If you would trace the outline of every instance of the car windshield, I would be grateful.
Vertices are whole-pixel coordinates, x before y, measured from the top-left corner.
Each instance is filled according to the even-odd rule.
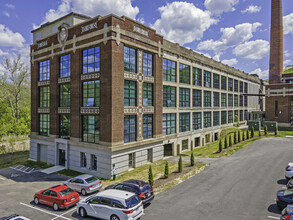
[[[293,191],[291,190],[285,190],[283,195],[285,196],[288,195],[293,194]]]
[[[84,180],[88,183],[91,183],[96,181],[99,180],[95,177],[90,177]]]
[[[71,188],[67,188],[59,192],[59,193],[62,197],[70,194],[73,192],[74,192]]]
[[[151,186],[147,184],[148,185],[145,185],[142,189],[143,194],[144,193],[148,191],[151,191],[152,190]]]
[[[130,198],[126,200],[127,209],[129,209],[135,206],[140,203],[140,199],[135,195],[136,196],[133,196]]]

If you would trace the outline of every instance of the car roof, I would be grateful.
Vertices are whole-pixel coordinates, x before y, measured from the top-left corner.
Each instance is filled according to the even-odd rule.
[[[58,192],[68,188],[70,187],[63,185],[57,185],[55,186],[54,186],[50,188],[46,189],[48,190],[52,190]]]
[[[123,182],[128,183],[129,183],[137,185],[140,187],[142,187],[147,184],[147,182],[140,180],[132,179],[130,179]]]
[[[135,195],[134,193],[126,191],[114,189],[107,189],[109,190],[105,190],[96,194],[98,196],[106,197],[116,199],[127,199]]]
[[[93,175],[85,174],[81,175],[80,175],[73,178],[71,179],[77,178],[82,179],[86,179],[92,177],[93,177]]]

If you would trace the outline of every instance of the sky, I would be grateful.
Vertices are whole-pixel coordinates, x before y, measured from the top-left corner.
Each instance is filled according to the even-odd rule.
[[[0,72],[3,71],[3,61],[5,57],[12,58],[21,53],[23,61],[29,65],[29,48],[33,38],[31,31],[43,24],[54,20],[71,12],[79,13],[93,17],[100,15],[104,16],[112,13],[120,16],[124,15],[155,29],[160,34],[164,36],[164,38],[200,53],[250,74],[257,74],[263,79],[268,79],[269,57],[271,0],[191,0],[187,1],[155,0],[40,0],[0,0]],[[293,0],[283,0],[284,49],[284,68],[289,65],[293,65]]]

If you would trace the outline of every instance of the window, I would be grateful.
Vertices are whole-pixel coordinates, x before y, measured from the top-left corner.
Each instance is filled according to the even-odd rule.
[[[176,113],[171,113],[167,114],[163,114],[163,135],[167,135],[176,133]]]
[[[111,200],[110,199],[101,197],[100,201],[100,205],[111,206]]]
[[[40,87],[39,89],[40,93],[39,92],[40,96],[40,105],[38,106],[43,107],[50,107],[50,87],[48,86],[44,87]]]
[[[223,93],[221,93],[221,107],[226,107],[227,105],[227,94]]]
[[[143,138],[146,139],[152,138],[153,134],[153,115],[151,114],[145,114],[147,115],[143,115]]]
[[[182,151],[187,150],[188,150],[188,139],[184,139],[186,140],[182,140]]]
[[[91,48],[83,50],[83,74],[98,72],[100,71],[100,47],[94,47],[92,48]]]
[[[113,207],[121,209],[125,209],[125,208],[121,203],[120,201],[113,201],[112,204]]]
[[[204,112],[204,128],[212,127],[211,126],[211,112]]]
[[[233,111],[228,111],[228,123],[233,123]]]
[[[227,124],[227,111],[221,111],[221,123],[222,125]]]
[[[229,78],[228,79],[228,91],[233,91],[233,79]]]
[[[50,78],[50,61],[48,60],[46,60],[39,63],[39,81],[49,80]]]
[[[91,170],[97,170],[97,156],[93,154],[91,154]]]
[[[60,61],[59,65],[60,65],[59,67],[60,71],[60,75],[61,79],[63,77],[69,77],[70,75],[70,54],[68,54],[66,55],[60,56]]]
[[[201,107],[202,105],[202,95],[201,90],[198,90],[194,89],[193,92],[193,107]]]
[[[134,168],[135,166],[135,153],[131,153],[130,155],[129,153],[129,168]]]
[[[147,160],[148,162],[152,162],[153,158],[153,149],[151,148],[152,149],[148,149],[147,152]]]
[[[197,86],[202,86],[202,70],[198,68],[193,67],[193,84]]]
[[[238,107],[238,95],[234,95],[234,107]]]
[[[248,83],[244,83],[244,93],[248,93]]]
[[[275,104],[275,117],[278,117],[278,101],[276,99]]]
[[[88,202],[88,203],[93,204],[99,204],[100,202],[100,198],[98,197],[93,197],[89,199]]]
[[[219,111],[215,111],[217,112],[213,112],[213,126],[219,126],[220,115]]]
[[[202,116],[201,112],[194,112],[193,115],[193,130],[196,130],[201,129],[201,122],[202,124],[201,120],[202,122],[201,117],[202,119],[201,114]]]
[[[50,128],[50,115],[48,114],[40,114],[40,121],[39,121],[40,123],[39,134],[45,136],[49,136]]]
[[[60,120],[60,128],[59,132],[60,132],[59,134],[60,138],[67,139],[71,138],[70,137],[70,115],[64,114],[63,114],[59,116]]]
[[[190,113],[179,113],[179,132],[183,132],[191,130],[190,129]]]
[[[190,89],[184,88],[179,88],[179,107],[190,107]]]
[[[247,107],[248,105],[248,97],[246,96],[244,96],[244,106]]]
[[[163,86],[163,107],[176,107],[176,87],[168,86]]]
[[[95,143],[99,143],[99,137],[100,131],[99,133],[100,125],[100,119],[99,115],[94,115],[96,116],[90,115],[84,115],[83,118],[83,128],[82,126],[83,134],[83,142]]]
[[[143,55],[143,74],[145,75],[152,76],[153,74],[153,55],[149,53],[144,52]]]
[[[143,106],[153,106],[153,84],[151,83],[143,83]]]
[[[205,87],[209,87],[210,89],[211,85],[211,72],[207,71],[204,71],[204,85]]]
[[[219,107],[220,105],[219,93],[217,92],[213,92],[213,106],[215,107]]]
[[[228,94],[228,105],[229,107],[233,107],[233,94]]]
[[[80,155],[80,166],[86,168],[87,164],[86,155],[84,152],[81,152]]]
[[[221,76],[221,89],[223,90],[227,90],[227,78],[225,76]]]
[[[240,98],[239,101],[239,106],[241,106],[242,108],[243,104],[243,96],[241,95],[238,97]]]
[[[213,74],[213,88],[218,89],[219,89],[219,84],[220,78],[218,74],[214,73]]]
[[[60,92],[59,97],[59,106],[62,107],[70,107],[70,84],[61,84],[59,87]]]
[[[176,82],[176,63],[177,62],[173,61],[167,59],[163,59],[163,80],[165,81],[169,81]]]
[[[244,82],[240,81],[240,88],[239,89],[242,94],[243,91],[243,83]]]
[[[180,83],[183,83],[190,84],[190,66],[183,64],[180,63],[179,66],[179,71]]]
[[[124,116],[124,142],[126,143],[136,141],[136,115],[128,115]]]
[[[125,46],[124,47],[124,70],[129,72],[136,73],[136,50],[132,48]]]
[[[239,122],[238,111],[239,110],[234,110],[234,120],[236,115],[237,117]],[[236,122],[236,121],[235,120],[235,122]]]
[[[100,104],[100,81],[98,80],[94,81],[83,82],[83,107],[98,107]]]
[[[125,80],[124,83],[124,105],[127,106],[136,106],[136,82],[132,81]]]
[[[234,78],[234,92],[238,92],[238,80],[235,80]]]
[[[248,118],[248,111],[246,110],[244,110],[244,120],[247,120]]]
[[[211,92],[207,91],[204,91],[204,107],[211,107]]]
[[[243,121],[243,110],[240,110],[239,121]]]

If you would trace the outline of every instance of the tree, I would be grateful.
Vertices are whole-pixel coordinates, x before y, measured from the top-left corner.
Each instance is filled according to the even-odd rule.
[[[278,129],[277,124],[276,122],[275,129],[275,135],[279,134],[278,133]]]
[[[264,130],[264,134],[267,135],[268,131],[267,125],[265,125]]]
[[[241,142],[241,138],[240,131],[238,131],[238,142]]]
[[[149,183],[152,187],[154,183],[154,182],[152,170],[151,164],[149,167],[149,173],[148,175]]]
[[[249,130],[247,128],[246,133],[246,139],[247,139],[251,138],[249,136]]]
[[[233,146],[232,145],[232,137],[233,136],[229,135],[229,147]]]
[[[21,60],[21,56],[19,54],[18,57],[14,59],[5,58],[3,67],[5,71],[0,74],[0,86],[1,88],[0,97],[6,101],[9,105],[11,109],[11,113],[13,118],[14,118],[18,121],[20,118],[20,103],[23,97],[26,95],[27,89],[29,86],[29,73],[28,69],[25,65]]]
[[[243,129],[242,136],[243,141],[245,141],[245,133]]]
[[[254,126],[252,126],[251,131],[251,136],[253,139],[254,135]]]
[[[227,136],[225,136],[225,140],[224,144],[225,150],[228,146],[228,143]]]
[[[195,162],[194,161],[194,156],[193,152],[191,153],[190,164],[192,166],[194,166]]]
[[[234,133],[234,144],[237,144],[237,139],[236,130]]]
[[[164,177],[167,178],[168,178],[169,174],[169,170],[168,161],[166,160],[165,166]]]
[[[259,136],[261,136],[261,129],[259,127]]]
[[[219,152],[222,152],[222,142],[220,138],[219,143]]]
[[[182,173],[183,169],[182,159],[181,155],[178,162],[178,172]]]

